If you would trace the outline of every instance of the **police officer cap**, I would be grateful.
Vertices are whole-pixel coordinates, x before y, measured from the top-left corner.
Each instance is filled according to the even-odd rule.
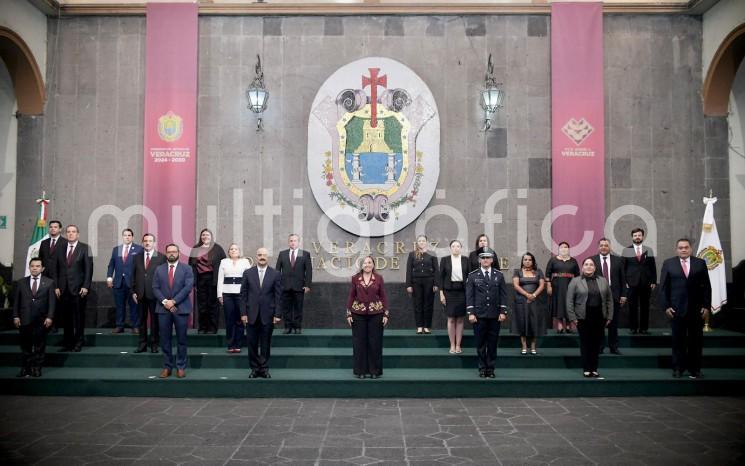
[[[478,253],[479,258],[495,258],[496,254],[494,250],[488,247],[481,247],[483,248],[479,248]]]

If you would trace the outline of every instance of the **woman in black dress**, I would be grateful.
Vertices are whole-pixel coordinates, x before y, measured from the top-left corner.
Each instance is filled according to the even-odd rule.
[[[351,280],[351,287],[346,308],[347,323],[352,327],[354,373],[356,377],[361,378],[368,376],[372,378],[379,378],[383,373],[382,362],[383,328],[388,324],[389,314],[388,304],[382,276],[374,272],[374,261],[372,256],[368,256],[363,260],[360,272],[354,275]]]
[[[462,352],[461,345],[464,327],[464,320],[466,313],[465,290],[465,282],[470,271],[469,260],[461,254],[462,246],[460,240],[452,240],[450,244],[451,255],[441,258],[437,283],[440,289],[440,300],[445,310],[447,317],[447,325],[451,354],[458,354]]]
[[[537,355],[536,343],[537,337],[545,334],[546,327],[544,310],[536,301],[545,288],[545,280],[542,271],[537,268],[535,257],[530,252],[526,252],[521,258],[521,267],[513,272],[513,285],[515,292],[514,315],[512,322],[512,331],[520,335],[521,347],[521,354],[527,355],[527,339],[530,338],[530,351],[532,355]]]
[[[211,230],[205,228],[200,233],[200,239],[190,252],[189,263],[192,267],[195,280],[199,333],[205,333],[216,334],[218,327],[218,316],[217,283],[220,263],[226,256],[223,248],[218,244],[214,242],[214,236]]]
[[[431,334],[434,299],[434,295],[438,290],[436,283],[436,278],[438,274],[438,264],[435,256],[427,252],[428,241],[425,235],[417,236],[415,251],[409,253],[406,269],[406,277],[407,291],[412,297],[414,311],[417,330],[417,334]]]
[[[478,252],[481,248],[485,247],[489,247],[489,239],[486,234],[482,234],[477,237],[475,244],[474,250],[470,252],[469,257],[469,262],[470,270],[477,270],[480,266],[480,261],[478,256]],[[495,256],[495,266],[499,266],[496,263],[497,258]]]
[[[592,258],[588,258],[583,261],[581,276],[573,278],[568,286],[566,299],[568,319],[575,323],[578,329],[580,340],[580,348],[584,377],[599,377],[598,371],[599,349],[604,333],[604,329],[611,321],[613,317],[613,296],[607,281],[601,276],[596,273],[596,266]]]
[[[572,279],[580,274],[579,266],[576,260],[570,256],[570,245],[566,242],[559,243],[559,254],[553,257],[549,260],[545,271],[547,282],[547,292],[550,298],[551,313],[555,329],[560,333],[573,333],[571,327],[574,325],[567,319],[566,308],[566,294],[569,283]]]

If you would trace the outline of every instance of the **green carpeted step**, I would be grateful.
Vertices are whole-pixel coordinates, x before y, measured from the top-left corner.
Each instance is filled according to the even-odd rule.
[[[382,378],[377,380],[357,380],[347,369],[272,369],[272,379],[248,379],[248,371],[239,369],[189,369],[185,379],[170,378],[163,381],[157,378],[158,370],[148,369],[80,368],[46,368],[42,378],[14,378],[15,369],[3,366],[0,370],[0,393],[12,394],[114,396],[221,397],[451,397],[490,397],[494,396],[525,397],[627,396],[682,395],[741,395],[745,389],[745,369],[706,369],[704,378],[697,380],[673,379],[667,369],[601,369],[604,380],[584,379],[578,369],[498,369],[496,379],[480,379],[474,369],[386,369]]]
[[[351,347],[351,331],[347,329],[307,329],[300,335],[283,335],[281,329],[276,329],[272,338],[272,347]],[[411,330],[385,330],[384,347],[419,348],[449,348],[449,341],[445,331],[437,330],[431,335],[417,335]],[[630,335],[626,329],[621,329],[619,339],[621,348],[644,348],[649,347],[670,348],[671,338],[669,329],[651,329],[649,335]],[[86,329],[86,346],[137,346],[139,336],[129,333],[112,335],[109,329]],[[738,347],[745,348],[745,334],[723,330],[704,334],[704,347]],[[579,348],[579,340],[576,334],[558,334],[549,330],[549,334],[539,339],[539,345],[546,348],[553,347]],[[189,333],[188,346],[226,348],[226,341],[223,329],[216,335],[200,335],[193,330]],[[18,331],[0,332],[0,345],[18,345],[19,340]],[[519,336],[504,332],[500,337],[500,347],[519,347]],[[48,336],[48,346],[59,346],[62,341],[62,332]],[[467,329],[464,336],[463,346],[473,347],[472,331]]]
[[[162,367],[162,355],[148,352],[135,354],[132,347],[99,346],[95,347],[84,347],[81,353],[61,353],[54,350],[47,353],[45,365],[51,367],[152,368]],[[465,348],[462,354],[454,355],[442,348],[384,348],[384,367],[393,369],[406,368],[456,369],[478,367],[474,348]],[[271,366],[276,368],[317,369],[352,368],[352,348],[322,347],[303,348],[295,347],[272,348]],[[514,348],[500,348],[496,367],[517,369],[578,368],[582,366],[579,351],[574,348],[542,348],[538,356],[522,355]],[[624,348],[622,356],[607,354],[601,356],[600,366],[606,368],[667,368],[671,366],[671,351],[666,348]],[[192,368],[218,369],[223,368],[237,369],[248,368],[248,357],[245,348],[241,354],[227,354],[224,349],[211,347],[190,347],[188,366]],[[715,348],[704,349],[703,366],[709,368],[745,368],[745,348]],[[12,346],[0,346],[0,366],[18,366],[20,359],[19,349]]]

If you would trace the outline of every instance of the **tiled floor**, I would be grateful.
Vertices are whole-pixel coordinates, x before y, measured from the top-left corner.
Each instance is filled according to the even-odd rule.
[[[463,399],[239,399],[97,398],[30,397],[7,396],[0,399],[0,463],[5,464],[42,464],[72,466],[78,464],[215,464],[435,464],[570,465],[593,464],[675,466],[691,464],[710,465],[745,464],[745,398],[681,398]]]

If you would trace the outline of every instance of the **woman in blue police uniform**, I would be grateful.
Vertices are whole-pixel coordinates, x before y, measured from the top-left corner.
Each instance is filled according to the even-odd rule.
[[[507,301],[505,280],[501,272],[495,269],[493,265],[496,254],[491,248],[485,247],[479,250],[480,267],[469,274],[466,285],[466,299],[468,320],[474,325],[474,332],[479,364],[479,375],[483,378],[495,378],[494,372],[498,340],[501,324],[507,317]]]

